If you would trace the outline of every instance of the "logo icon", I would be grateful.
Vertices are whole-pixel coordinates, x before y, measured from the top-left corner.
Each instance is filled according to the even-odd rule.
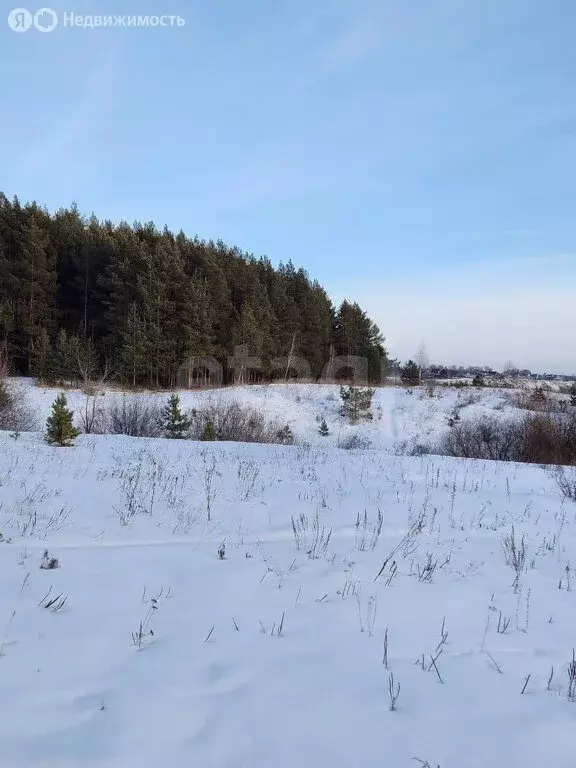
[[[45,33],[53,31],[58,26],[58,17],[55,11],[49,8],[42,8],[34,14],[33,23],[38,31]]]
[[[18,8],[11,10],[8,16],[8,25],[14,31],[19,33],[28,31],[33,26],[42,33],[51,32],[57,27],[59,22],[57,13],[53,10],[49,8],[42,8],[33,14],[28,10],[24,8]]]
[[[31,27],[34,21],[33,16],[27,9],[21,8],[18,8],[11,10],[8,16],[8,24],[12,30],[19,33],[28,31]]]

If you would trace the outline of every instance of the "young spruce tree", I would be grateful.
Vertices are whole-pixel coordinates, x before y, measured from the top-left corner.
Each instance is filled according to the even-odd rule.
[[[214,425],[212,421],[207,421],[201,436],[201,441],[216,441],[216,433]]]
[[[56,399],[52,405],[52,413],[47,419],[45,439],[49,444],[61,447],[69,447],[73,445],[74,439],[78,436],[79,432],[73,425],[73,412],[67,408],[67,402],[65,394],[61,393]]]
[[[328,425],[325,418],[322,418],[318,431],[321,436],[328,436],[330,433]]]
[[[188,435],[191,424],[190,418],[183,414],[180,407],[180,397],[175,393],[170,396],[168,401],[162,410],[161,419],[161,424],[165,437],[173,439],[185,439]]]
[[[418,365],[414,361],[410,360],[401,368],[401,381],[403,385],[409,387],[418,386],[420,382],[420,371]]]

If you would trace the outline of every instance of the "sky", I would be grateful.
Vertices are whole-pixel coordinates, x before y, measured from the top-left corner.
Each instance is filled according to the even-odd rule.
[[[391,354],[405,360],[424,342],[432,362],[502,366],[508,361],[538,371],[576,373],[576,45],[576,3],[572,0],[274,0],[47,0],[61,22],[52,32],[12,32],[6,20],[14,4],[0,0],[0,105],[0,190],[26,201],[34,199],[53,210],[75,201],[82,212],[117,221],[151,220],[191,235],[222,240],[277,263],[291,259],[323,284],[335,301],[356,299],[380,326]],[[83,28],[63,25],[64,13],[80,15],[180,15],[184,26]]]

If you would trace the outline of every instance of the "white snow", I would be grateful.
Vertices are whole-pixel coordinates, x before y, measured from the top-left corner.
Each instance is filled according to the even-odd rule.
[[[552,477],[540,467],[442,458],[397,456],[391,450],[401,439],[424,441],[441,432],[458,392],[427,400],[392,389],[377,390],[374,422],[361,426],[373,443],[372,451],[338,450],[337,389],[301,386],[247,388],[217,395],[257,403],[313,445],[289,447],[139,439],[115,436],[80,436],[74,448],[49,448],[40,434],[0,435],[0,765],[12,768],[103,766],[231,768],[407,768],[427,760],[433,768],[573,768],[576,758],[576,703],[568,700],[568,666],[576,640],[576,505],[563,500]],[[517,541],[524,535],[529,552],[517,591],[500,542],[513,526]],[[30,393],[44,417],[55,392],[34,390]],[[401,689],[396,711],[390,711],[389,674]],[[57,570],[39,569],[44,549],[60,561]],[[317,415],[326,415],[333,436],[317,436]],[[468,408],[491,409],[499,396],[490,395]],[[415,534],[398,549],[375,581],[385,560],[411,529]],[[67,598],[60,611],[42,607],[59,595]],[[382,533],[370,547],[379,509],[383,517]],[[427,561],[437,564],[429,583],[423,575]],[[382,664],[386,628],[388,632],[388,669]],[[144,634],[140,648],[132,642],[142,622]],[[185,405],[214,394],[185,395]],[[497,632],[498,621],[511,620],[505,634]],[[368,519],[365,541],[357,517]],[[437,672],[429,660],[439,650]],[[303,534],[295,540],[292,519]],[[216,553],[224,542],[225,559]]]
[[[188,410],[206,401],[237,401],[260,410],[270,419],[290,426],[298,442],[304,442],[321,447],[341,445],[352,435],[368,440],[371,448],[396,452],[410,450],[415,443],[434,443],[448,427],[448,419],[456,405],[461,406],[460,414],[462,418],[483,414],[496,415],[512,415],[516,410],[505,402],[510,391],[494,389],[460,389],[437,387],[432,398],[428,396],[425,389],[407,390],[401,387],[376,387],[372,409],[373,419],[351,427],[340,415],[341,400],[338,386],[318,384],[276,384],[231,387],[218,389],[179,392],[182,409]],[[16,381],[36,412],[39,426],[44,423],[59,389],[34,387],[30,379],[20,379]],[[169,393],[153,393],[125,394],[107,388],[99,399],[101,408],[105,410],[110,400],[126,397],[150,398],[165,403]],[[66,390],[68,406],[77,412],[82,409],[86,397],[78,390]],[[326,419],[331,434],[322,438],[318,433],[319,423],[322,418]]]

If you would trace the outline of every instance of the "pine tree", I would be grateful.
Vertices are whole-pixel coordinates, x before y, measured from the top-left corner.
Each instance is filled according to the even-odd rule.
[[[49,384],[53,383],[55,379],[54,374],[54,357],[48,334],[45,328],[42,328],[37,334],[33,341],[30,357],[30,373],[40,381]]]
[[[322,418],[320,424],[318,431],[320,435],[324,437],[329,435],[330,433],[327,423],[325,418]]]
[[[569,393],[570,397],[570,402],[571,406],[576,407],[576,382],[574,382],[571,386]]]
[[[417,364],[410,359],[401,370],[401,380],[404,385],[409,387],[416,386],[420,383],[420,372]]]
[[[216,441],[216,434],[215,430],[214,425],[211,421],[208,421],[205,426],[201,438],[202,441]]]
[[[45,439],[49,444],[61,447],[69,447],[73,445],[73,440],[78,436],[79,432],[73,427],[73,412],[67,408],[67,402],[65,394],[61,393],[56,399],[52,405],[52,413],[47,419]]]
[[[96,372],[103,367],[114,370],[118,379],[133,386],[174,387],[180,371],[188,372],[183,382],[191,385],[205,374],[206,383],[230,380],[229,359],[241,345],[249,356],[262,358],[262,369],[249,377],[249,363],[235,371],[238,381],[268,377],[280,369],[284,377],[290,373],[288,363],[302,357],[309,364],[312,376],[320,376],[330,355],[363,356],[368,362],[368,376],[377,379],[386,357],[380,332],[359,306],[346,301],[337,312],[323,287],[291,263],[275,269],[268,258],[256,258],[235,247],[156,229],[153,223],[131,225],[83,217],[74,205],[53,215],[35,204],[23,205],[0,194],[0,342],[8,349],[14,373],[70,382],[86,378],[86,369]],[[214,357],[222,367],[206,365],[205,357]],[[84,360],[84,349],[89,347],[89,361]]]
[[[346,387],[340,386],[340,396],[343,402],[341,414],[348,418],[351,424],[355,424],[361,419],[372,419],[371,408],[372,399],[375,393],[375,389],[364,388],[349,386]]]
[[[369,379],[378,381],[383,366],[386,362],[386,353],[384,349],[384,339],[377,325],[375,325],[357,303],[351,303],[345,300],[340,306],[335,317],[333,333],[337,355],[348,357],[360,356],[367,361]]]
[[[182,413],[180,406],[180,399],[178,395],[174,393],[169,398],[167,403],[162,410],[161,418],[160,422],[166,438],[174,439],[183,439],[187,437],[191,426],[191,419]]]
[[[65,329],[63,327],[59,332],[56,344],[56,378],[59,383],[63,385],[71,381],[76,379],[76,371],[77,365],[74,359],[74,346]]]
[[[134,387],[144,379],[148,365],[148,341],[145,324],[139,315],[136,305],[131,304],[125,327],[121,335],[121,368],[124,378]]]

